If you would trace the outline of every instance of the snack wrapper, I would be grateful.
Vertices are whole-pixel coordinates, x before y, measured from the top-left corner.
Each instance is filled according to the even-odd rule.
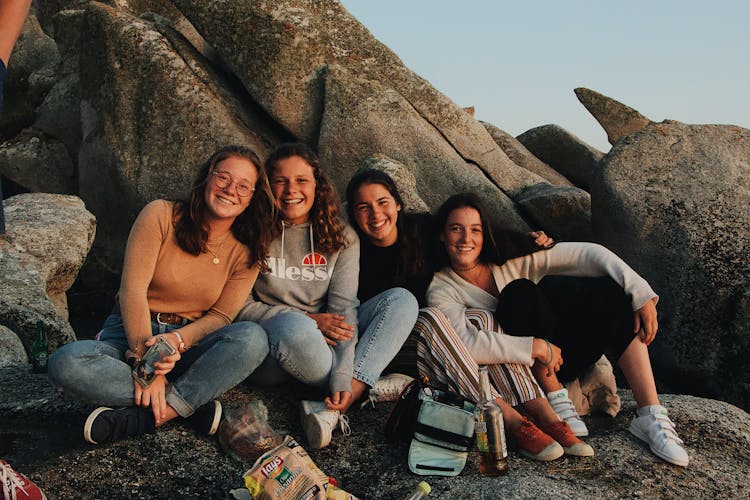
[[[279,446],[284,439],[271,428],[267,421],[269,412],[261,400],[254,400],[244,406],[226,411],[218,430],[218,440],[223,450],[236,459],[241,460],[254,461],[265,452]]]

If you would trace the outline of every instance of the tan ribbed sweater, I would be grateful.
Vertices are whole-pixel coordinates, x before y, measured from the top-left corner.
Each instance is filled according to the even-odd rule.
[[[145,206],[134,223],[128,239],[118,299],[126,333],[131,350],[137,352],[151,335],[150,312],[176,313],[193,321],[179,330],[187,345],[193,345],[206,335],[226,325],[230,324],[248,296],[258,274],[258,267],[248,268],[249,251],[230,234],[208,242],[209,248],[219,257],[219,264],[213,264],[214,255],[209,252],[194,256],[178,247],[172,222],[174,202],[156,200]]]

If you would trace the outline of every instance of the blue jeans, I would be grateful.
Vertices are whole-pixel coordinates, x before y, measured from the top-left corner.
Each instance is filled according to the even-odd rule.
[[[237,385],[251,374],[269,353],[265,332],[254,322],[238,322],[226,326],[207,335],[200,342],[184,353],[167,377],[170,383],[167,387],[166,402],[182,417],[189,417],[197,408]],[[130,367],[125,361],[125,352],[128,347],[121,316],[113,313],[106,320],[98,340],[84,340],[70,343],[60,348],[50,357],[48,365],[48,376],[53,385],[59,389],[66,398],[94,404],[125,407],[134,405],[134,383]],[[152,334],[165,333],[180,328],[175,325],[163,325],[152,321]]]
[[[252,381],[265,385],[274,385],[287,380],[289,375],[309,385],[324,389],[330,376],[334,360],[333,348],[327,344],[315,321],[301,312],[283,312],[261,323],[268,336],[270,356],[253,375]],[[414,296],[404,288],[392,288],[359,305],[358,320],[360,332],[355,352],[353,377],[372,387],[384,369],[399,350],[411,331],[418,315],[418,303]]]

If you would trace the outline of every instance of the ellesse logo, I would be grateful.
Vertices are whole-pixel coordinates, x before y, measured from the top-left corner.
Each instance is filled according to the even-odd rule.
[[[310,253],[304,256],[302,260],[302,265],[327,265],[327,260],[325,256],[316,252],[317,253]]]

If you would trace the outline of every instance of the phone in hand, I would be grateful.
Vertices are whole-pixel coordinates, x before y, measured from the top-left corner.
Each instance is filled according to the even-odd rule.
[[[158,362],[164,357],[175,354],[177,351],[172,345],[161,336],[158,336],[155,344],[151,346],[142,358],[135,365],[132,372],[134,379],[144,388],[149,386],[155,375],[156,368],[154,367],[154,363]]]

